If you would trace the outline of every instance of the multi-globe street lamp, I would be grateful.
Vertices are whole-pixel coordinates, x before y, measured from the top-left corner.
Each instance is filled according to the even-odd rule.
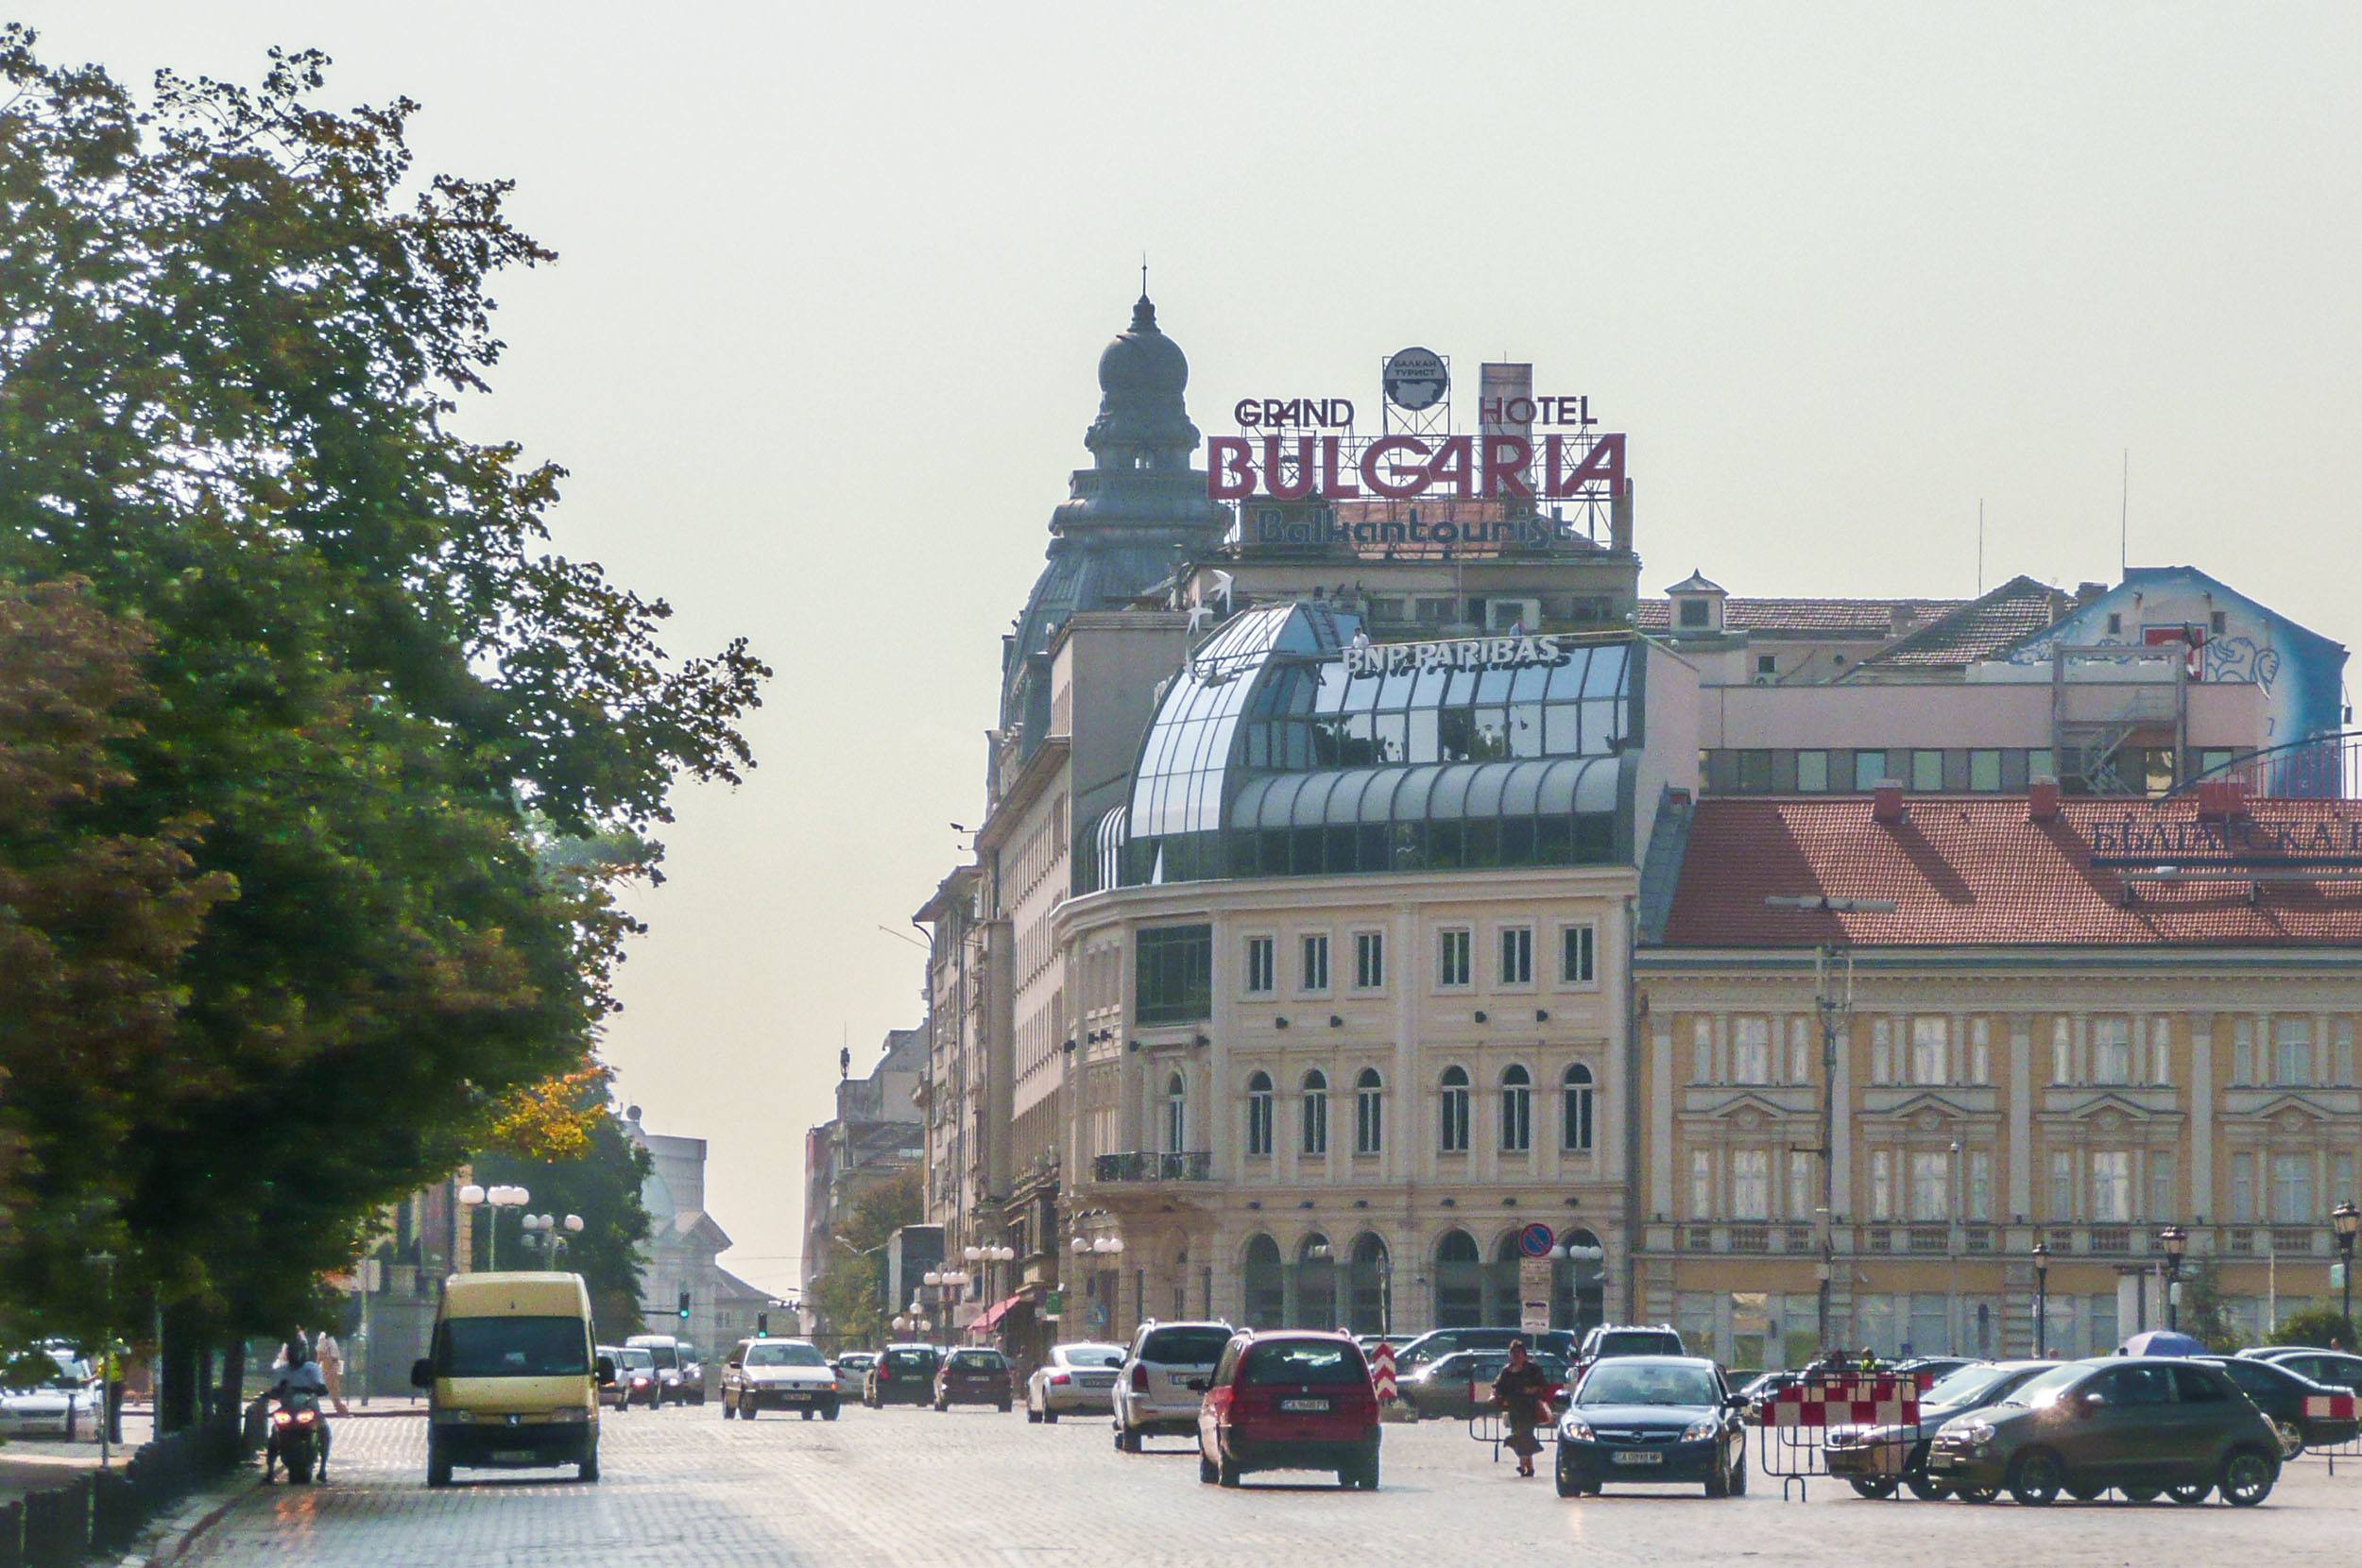
[[[544,1213],[524,1215],[521,1222],[525,1233],[524,1241],[527,1246],[542,1246],[546,1255],[545,1268],[555,1270],[558,1258],[573,1237],[578,1236],[584,1228],[584,1221],[579,1215],[570,1213],[560,1217]]]
[[[2332,1213],[2331,1219],[2341,1265],[2342,1300],[2341,1310],[2351,1332],[2353,1321],[2353,1275],[2358,1228],[2362,1230],[2362,1211],[2351,1198],[2341,1202]]]
[[[2166,1326],[2169,1331],[2178,1331],[2178,1282],[2187,1244],[2187,1233],[2177,1225],[2169,1225],[2159,1233],[2158,1239],[2164,1250],[2166,1262]]]
[[[530,1202],[530,1193],[525,1187],[515,1185],[486,1185],[471,1183],[460,1187],[456,1194],[458,1202],[469,1210],[481,1205],[488,1209],[488,1271],[497,1271],[498,1213],[503,1208],[522,1208]]]
[[[2034,1339],[2035,1356],[2039,1358],[2046,1357],[2046,1278],[2050,1250],[2038,1238],[2031,1250],[2031,1256],[2036,1277]]]

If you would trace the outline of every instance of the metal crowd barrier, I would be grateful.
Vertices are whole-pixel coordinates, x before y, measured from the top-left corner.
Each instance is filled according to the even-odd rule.
[[[2311,1397],[2306,1398],[2304,1413],[2307,1418],[2345,1421],[2355,1420],[2358,1397],[2351,1392]],[[2362,1431],[2355,1436],[2335,1445],[2315,1446],[2308,1445],[2299,1458],[2320,1457],[2326,1461],[2329,1475],[2336,1475],[2337,1459],[2362,1460]]]
[[[1781,1479],[1784,1501],[1793,1487],[1798,1500],[1805,1500],[1808,1479],[1829,1475],[1825,1440],[1831,1427],[1914,1424],[1917,1421],[1921,1383],[1913,1376],[1836,1373],[1807,1376],[1804,1382],[1777,1391],[1758,1406],[1756,1468],[1762,1475]]]

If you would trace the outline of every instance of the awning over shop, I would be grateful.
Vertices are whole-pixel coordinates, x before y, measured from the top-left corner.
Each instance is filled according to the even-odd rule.
[[[996,1327],[1012,1309],[1028,1302],[1028,1298],[1020,1291],[994,1304],[979,1317],[969,1327],[970,1333],[986,1334],[994,1331]]]

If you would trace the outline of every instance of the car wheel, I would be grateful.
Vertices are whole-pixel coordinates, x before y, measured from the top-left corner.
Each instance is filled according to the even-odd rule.
[[[813,1419],[814,1411],[809,1407],[800,1412],[801,1419],[807,1423]]]
[[[2062,1489],[2063,1474],[2059,1458],[2045,1450],[2033,1450],[2019,1456],[2009,1471],[2008,1488],[2016,1503],[2027,1507],[2046,1506],[2052,1502]]]
[[[822,1407],[822,1418],[826,1421],[832,1422],[838,1419],[839,1406],[837,1403],[832,1402]]]
[[[1554,1467],[1554,1484],[1557,1495],[1562,1499],[1576,1497],[1580,1492],[1580,1483],[1563,1450]]]
[[[2293,1423],[2283,1421],[2273,1423],[2279,1440],[2281,1457],[2284,1463],[2298,1457],[2305,1451],[2305,1440],[2300,1428]]]
[[[1948,1484],[1926,1475],[1924,1471],[1911,1471],[1904,1478],[1904,1484],[1917,1499],[1925,1501],[1939,1501],[1949,1495],[1950,1488]]]
[[[1978,1486],[1963,1486],[1957,1489],[1955,1495],[1960,1500],[1969,1504],[1981,1505],[1992,1503],[1997,1495],[1997,1489]]]
[[[1379,1489],[1380,1462],[1378,1454],[1373,1451],[1361,1464],[1360,1479],[1362,1489],[1374,1492]]]
[[[1026,1409],[1028,1423],[1039,1424],[1043,1420],[1043,1413],[1033,1406],[1029,1400]]]
[[[577,1463],[577,1480],[583,1483],[597,1483],[601,1477],[595,1437],[586,1446]]]
[[[1896,1478],[1890,1476],[1873,1477],[1848,1477],[1849,1486],[1862,1498],[1872,1500],[1882,1500],[1891,1496],[1897,1490],[1898,1482]]]
[[[999,1413],[1006,1414],[1012,1412],[1013,1405],[1010,1400],[1004,1399],[998,1406]]]
[[[2178,1484],[2167,1488],[2165,1492],[2176,1504],[2183,1506],[2197,1506],[2204,1503],[2213,1492],[2212,1482],[2201,1482]]]
[[[757,1416],[760,1406],[755,1403],[742,1400],[741,1410],[741,1418],[747,1421],[753,1421]]]
[[[2159,1489],[2147,1486],[2130,1486],[2117,1488],[2120,1494],[2129,1504],[2145,1505],[2154,1501],[2159,1494]]]
[[[1744,1497],[1747,1491],[1747,1466],[1743,1447],[1731,1473],[1730,1496]]]
[[[1703,1482],[1703,1492],[1706,1497],[1720,1499],[1729,1496],[1730,1473],[1722,1468],[1718,1460],[1710,1460],[1711,1467]]]
[[[453,1465],[444,1445],[430,1435],[428,1442],[427,1474],[427,1486],[431,1489],[448,1488],[452,1481]]]
[[[1201,1446],[1199,1457],[1199,1477],[1201,1484],[1215,1484],[1219,1478],[1219,1468],[1215,1460],[1207,1457]]]
[[[726,1393],[722,1404],[723,1416],[725,1420],[734,1419],[737,1413],[735,1405]]]
[[[2065,1490],[2068,1496],[2080,1503],[2089,1503],[2100,1495],[2106,1489],[2102,1487],[2080,1483],[2068,1486]]]
[[[1059,1418],[1059,1413],[1053,1408],[1045,1407],[1042,1413],[1042,1421],[1047,1424],[1055,1424]]]
[[[2257,1506],[2269,1495],[2274,1484],[2273,1473],[2266,1457],[2252,1450],[2240,1450],[2226,1459],[2217,1485],[2220,1495],[2232,1506],[2244,1508]]]
[[[1236,1489],[1241,1483],[1241,1473],[1235,1460],[1226,1456],[1219,1460],[1217,1477],[1218,1486],[1227,1489]]]

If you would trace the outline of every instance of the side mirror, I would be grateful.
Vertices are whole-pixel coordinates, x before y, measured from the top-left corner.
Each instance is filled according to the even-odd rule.
[[[615,1382],[616,1371],[612,1357],[606,1355],[599,1355],[594,1364],[594,1371],[599,1385],[603,1387],[610,1386]]]
[[[410,1372],[410,1383],[415,1389],[431,1389],[435,1381],[432,1360],[425,1358],[420,1358],[413,1362]]]

